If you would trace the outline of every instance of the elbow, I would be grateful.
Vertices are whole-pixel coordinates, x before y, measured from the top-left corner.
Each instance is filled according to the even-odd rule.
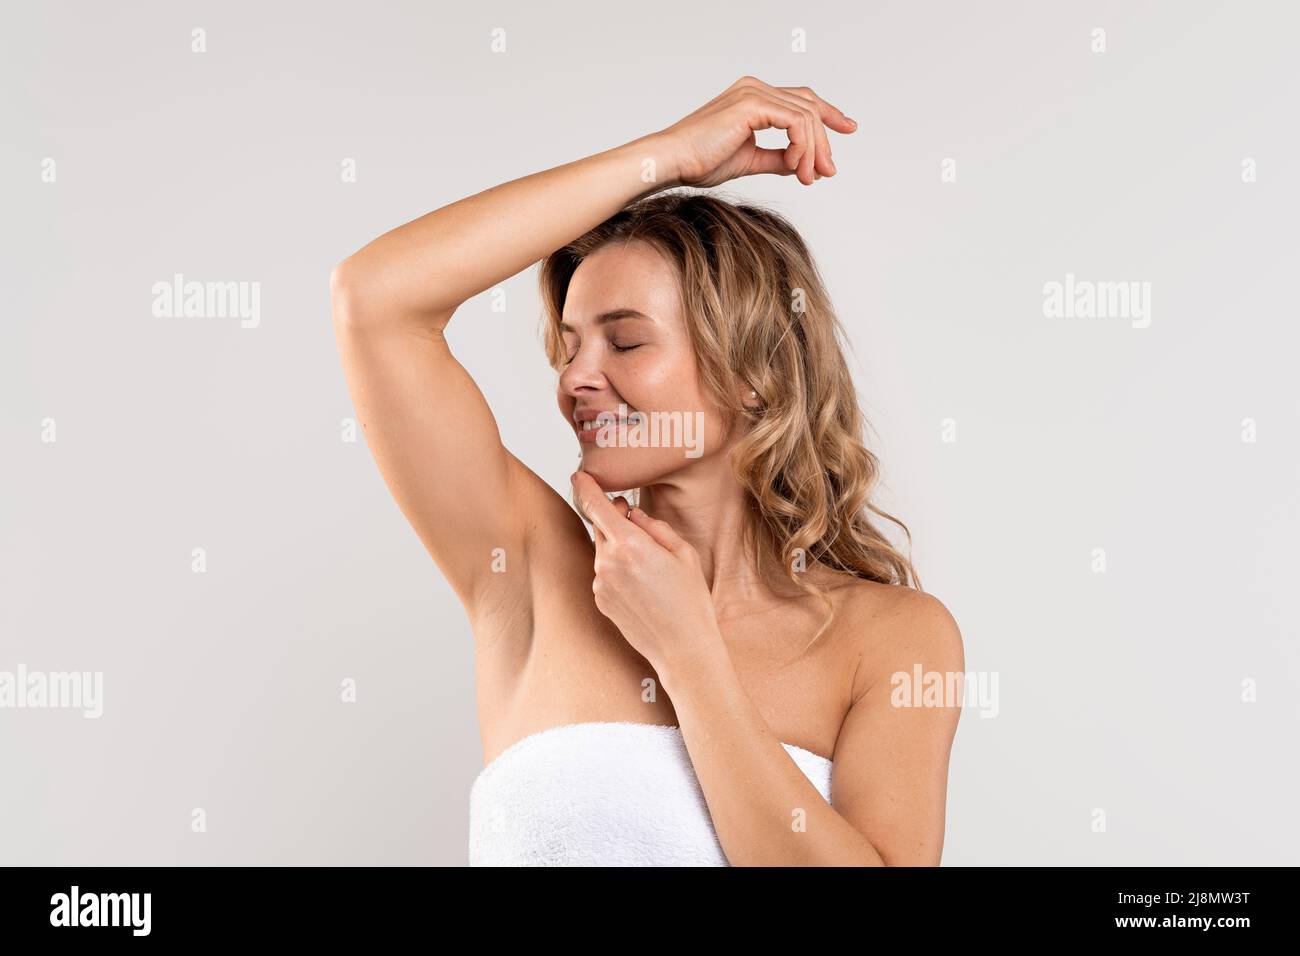
[[[359,262],[354,255],[333,266],[330,276],[330,293],[334,325],[337,331],[371,332],[396,328],[413,328],[441,332],[455,308],[443,309],[415,308],[405,304],[394,284],[392,272],[377,272],[373,264]]]
[[[437,311],[418,310],[403,306],[392,288],[390,275],[376,273],[373,266],[359,264],[355,255],[335,265],[330,273],[330,293],[334,326],[339,331],[368,332],[394,328],[429,328],[440,331],[454,310]]]
[[[330,295],[334,324],[338,326],[355,326],[363,324],[363,318],[368,310],[366,306],[365,279],[361,276],[354,260],[350,258],[340,262],[333,267],[330,274]]]

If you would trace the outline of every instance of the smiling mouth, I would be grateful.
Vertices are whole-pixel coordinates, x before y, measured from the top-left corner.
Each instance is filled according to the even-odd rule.
[[[623,435],[631,435],[633,429],[641,427],[647,420],[646,414],[635,410],[623,416],[616,416],[613,411],[597,413],[596,417],[580,419],[574,422],[578,440],[584,446],[592,445],[598,447],[624,447]]]
[[[587,419],[577,423],[580,432],[596,431],[601,427],[623,425],[633,425],[640,424],[644,419],[639,413],[633,413],[627,417],[614,419]]]

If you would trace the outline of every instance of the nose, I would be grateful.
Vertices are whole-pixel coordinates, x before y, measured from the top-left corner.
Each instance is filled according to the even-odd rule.
[[[595,343],[590,347],[580,347],[571,362],[563,368],[559,381],[560,388],[564,393],[575,397],[591,391],[604,389],[609,385],[601,369],[600,352]]]

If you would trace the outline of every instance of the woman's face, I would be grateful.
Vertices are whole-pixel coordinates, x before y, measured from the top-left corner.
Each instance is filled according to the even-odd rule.
[[[582,469],[591,474],[604,490],[613,492],[651,484],[718,451],[722,433],[722,416],[704,397],[698,383],[697,366],[680,305],[677,278],[670,264],[651,246],[640,242],[608,244],[586,258],[575,272],[568,286],[561,327],[565,353],[557,391],[558,404],[579,442]],[[607,412],[607,426],[582,432],[581,418]]]

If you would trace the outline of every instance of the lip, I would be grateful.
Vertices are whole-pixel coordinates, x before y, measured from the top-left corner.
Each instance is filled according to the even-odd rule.
[[[585,443],[595,443],[600,432],[600,427],[584,430],[581,425],[587,421],[592,421],[604,414],[612,419],[608,424],[634,426],[636,421],[631,420],[632,416],[640,416],[641,413],[633,411],[629,413],[627,417],[619,418],[614,410],[588,409],[582,409],[573,414],[574,427],[580,442]]]

